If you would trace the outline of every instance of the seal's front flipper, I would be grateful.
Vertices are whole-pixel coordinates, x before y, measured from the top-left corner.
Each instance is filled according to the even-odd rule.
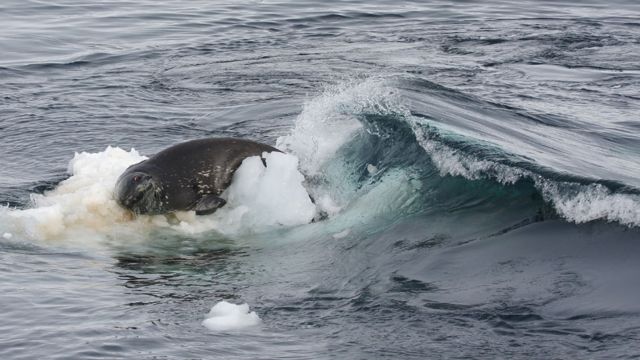
[[[214,212],[219,208],[226,204],[226,200],[214,195],[206,195],[198,200],[195,205],[194,210],[196,211],[196,215],[205,215],[210,214]]]

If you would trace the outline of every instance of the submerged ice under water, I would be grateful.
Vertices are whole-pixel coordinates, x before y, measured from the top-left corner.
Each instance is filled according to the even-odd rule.
[[[347,2],[247,3],[176,2],[92,4],[69,0],[56,3],[8,1],[0,5],[0,48],[7,50],[0,60],[0,146],[4,162],[0,172],[0,248],[0,301],[4,313],[0,327],[0,359],[61,358],[311,358],[634,358],[640,354],[640,265],[640,154],[638,126],[638,6],[632,2],[569,4],[540,2],[438,3]],[[212,136],[236,136],[266,142],[286,152],[267,154],[267,167],[257,158],[246,158],[224,195],[229,203],[210,216],[182,212],[168,216],[133,216],[116,205],[112,191],[117,177],[128,166],[177,142]]]

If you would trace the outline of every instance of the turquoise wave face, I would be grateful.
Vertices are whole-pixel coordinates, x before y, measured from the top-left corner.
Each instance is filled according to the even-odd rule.
[[[434,205],[443,211],[466,204],[471,211],[476,203],[496,201],[496,209],[501,206],[501,196],[521,198],[518,202],[523,206],[523,219],[533,206],[539,216],[558,217],[570,222],[581,223],[597,220],[610,221],[633,227],[640,225],[640,200],[633,176],[628,167],[612,165],[605,170],[598,164],[591,173],[589,168],[600,155],[600,163],[621,149],[604,149],[587,157],[583,151],[572,152],[568,143],[581,141],[582,134],[573,137],[570,127],[542,124],[514,109],[501,108],[424,81],[392,78],[377,78],[336,88],[311,101],[297,120],[296,128],[283,144],[313,165],[306,170],[315,183],[331,196],[340,198],[345,205],[367,193],[368,189],[386,181],[406,181],[418,194],[397,213],[429,211]],[[546,139],[537,143],[537,136],[526,137],[522,123],[538,127],[538,133],[560,131],[567,140],[560,146],[550,147]],[[337,142],[329,149],[307,148],[308,139],[317,143]],[[331,130],[343,127],[348,135],[336,142]],[[412,100],[419,95],[422,102],[416,105]],[[590,137],[596,138],[607,135],[594,133]],[[402,189],[400,183],[389,187]],[[402,175],[407,180],[399,180],[397,173]],[[545,159],[556,159],[548,164]]]

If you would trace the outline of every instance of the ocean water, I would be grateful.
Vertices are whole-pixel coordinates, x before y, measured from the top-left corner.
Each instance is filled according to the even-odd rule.
[[[0,5],[0,236],[0,359],[382,359],[628,359],[640,357],[640,8],[637,2],[487,1],[295,1],[112,1],[108,2],[4,0]],[[230,203],[212,216],[196,217],[193,213],[133,218],[115,204],[112,192],[116,177],[129,165],[183,140],[221,136],[243,137],[275,145],[289,155],[271,158],[266,169],[254,161],[244,163],[227,194]]]

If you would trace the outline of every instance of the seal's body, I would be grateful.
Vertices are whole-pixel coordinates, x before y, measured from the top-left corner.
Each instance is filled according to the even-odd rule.
[[[195,210],[198,215],[210,214],[227,202],[218,196],[228,187],[236,170],[246,157],[259,156],[264,152],[280,151],[274,147],[248,140],[231,138],[210,138],[190,141],[172,146],[141,162],[130,166],[118,179],[115,190],[116,201],[122,206],[138,214],[162,214],[176,211]]]

